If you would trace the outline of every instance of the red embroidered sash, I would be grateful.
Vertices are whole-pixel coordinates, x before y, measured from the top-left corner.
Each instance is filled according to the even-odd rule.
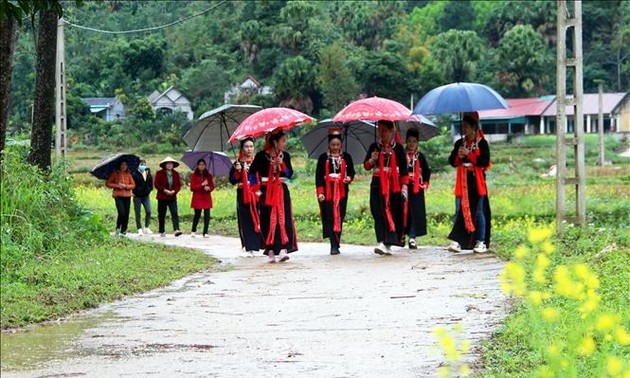
[[[260,233],[260,224],[259,213],[257,209],[258,198],[255,194],[255,189],[251,187],[249,182],[248,171],[245,167],[245,163],[248,163],[243,160],[243,167],[241,171],[240,170],[243,195],[243,200],[244,204],[249,205],[250,213],[253,221],[254,227],[255,232]]]
[[[395,152],[392,147],[389,160],[389,169],[387,172],[385,169],[384,157],[385,153],[380,152],[379,157],[379,176],[381,187],[381,191],[383,198],[385,201],[385,214],[389,230],[393,232],[395,231],[395,226],[391,212],[390,193],[400,193],[401,188],[400,187],[398,169]]]
[[[326,163],[325,172],[326,194],[326,200],[328,201],[333,200],[333,232],[341,232],[341,223],[340,200],[346,197],[344,180],[346,176],[346,166],[345,159],[341,158],[339,176],[335,178],[330,177],[330,159],[327,159]]]
[[[270,161],[266,194],[265,205],[271,207],[269,232],[266,238],[266,244],[270,245],[274,244],[276,227],[280,228],[281,243],[284,244],[288,243],[288,238],[287,231],[285,228],[285,216],[283,183],[280,179],[280,171],[286,169],[284,162],[279,169],[274,170],[276,155],[270,155]]]
[[[476,229],[473,222],[468,193],[468,185],[476,185],[479,196],[483,196],[487,195],[487,190],[485,180],[483,174],[485,170],[489,169],[490,165],[487,167],[471,166],[473,167],[466,167],[460,162],[457,166],[457,171],[455,191],[456,197],[461,197],[461,208],[466,230],[470,233],[474,232]],[[468,183],[468,172],[473,170],[475,177],[475,183]],[[481,152],[479,148],[473,148],[472,153],[477,157],[479,157]],[[480,130],[477,132],[481,134],[476,136],[476,145],[484,137]],[[465,139],[462,143],[466,143]]]

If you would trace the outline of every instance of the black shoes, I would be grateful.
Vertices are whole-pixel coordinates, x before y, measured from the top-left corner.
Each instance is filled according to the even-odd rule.
[[[330,254],[333,255],[339,255],[340,253],[340,252],[339,248],[335,247],[331,247]]]
[[[417,249],[417,245],[415,239],[410,239],[408,243],[408,248],[411,250],[415,250]]]

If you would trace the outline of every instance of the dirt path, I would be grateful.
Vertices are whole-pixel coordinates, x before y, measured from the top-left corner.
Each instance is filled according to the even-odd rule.
[[[328,245],[318,243],[300,243],[300,251],[291,255],[291,260],[282,264],[267,264],[265,257],[247,258],[240,251],[237,239],[215,236],[209,239],[171,236],[163,239],[152,237],[155,241],[201,249],[222,260],[224,271],[199,273],[185,278],[170,286],[101,307],[69,322],[79,324],[66,341],[46,342],[47,330],[37,337],[41,342],[29,342],[29,352],[3,346],[2,377],[139,377],[426,377],[434,376],[441,359],[435,348],[431,331],[435,326],[462,323],[473,345],[490,335],[506,313],[506,301],[498,286],[497,275],[504,264],[491,254],[450,254],[441,249],[427,247],[410,254],[406,249],[395,250],[393,257],[376,256],[369,247],[342,245],[340,256],[328,256]],[[3,335],[3,344],[13,345],[10,339],[19,335]],[[23,353],[21,360],[14,353]]]

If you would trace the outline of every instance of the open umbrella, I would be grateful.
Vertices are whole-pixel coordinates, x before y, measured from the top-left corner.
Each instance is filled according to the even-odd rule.
[[[108,179],[111,173],[118,168],[123,161],[127,163],[128,169],[132,172],[138,169],[140,163],[140,159],[138,156],[131,154],[117,154],[107,158],[95,166],[90,172],[91,174],[100,179],[104,180]]]
[[[189,151],[184,153],[184,154],[180,160],[192,170],[196,169],[197,163],[202,158],[206,163],[208,171],[215,177],[228,176],[233,163],[225,153],[216,151]]]
[[[414,115],[414,119],[406,121],[397,121],[398,125],[400,134],[402,138],[404,138],[408,129],[413,128],[417,129],[419,133],[419,141],[426,141],[440,134],[439,129],[435,124],[425,117],[421,115]]]
[[[360,162],[367,153],[369,147],[376,139],[376,128],[374,124],[364,121],[351,121],[344,124],[337,124],[331,119],[327,119],[318,123],[318,125],[300,138],[308,153],[308,157],[312,159],[317,159],[320,155],[328,150],[328,132],[331,127],[338,127],[342,128],[343,136],[343,150],[354,157],[360,157],[360,159],[354,159],[355,162]]]
[[[230,137],[229,142],[233,142],[248,137],[255,138],[278,129],[288,130],[299,124],[313,122],[313,118],[305,114],[293,109],[281,107],[276,107],[264,109],[251,115],[242,122]]]
[[[435,114],[465,112],[491,109],[508,108],[509,106],[505,100],[498,93],[488,86],[476,83],[469,83],[464,82],[445,85],[433,89],[423,96],[417,104],[413,111],[413,114]]]
[[[227,104],[204,113],[199,118],[195,125],[184,135],[183,139],[193,151],[224,151],[227,146],[228,140],[230,136],[241,122],[250,115],[261,110],[261,106],[249,105],[235,105]]]
[[[392,121],[413,120],[411,112],[407,107],[395,101],[384,98],[374,97],[362,99],[352,102],[334,116],[333,121],[338,123],[342,123],[357,120],[367,120],[371,121],[386,120]]]

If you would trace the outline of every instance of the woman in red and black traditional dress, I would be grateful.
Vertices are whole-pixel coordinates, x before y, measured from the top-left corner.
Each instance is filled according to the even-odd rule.
[[[486,252],[490,244],[491,216],[485,172],[490,166],[490,152],[488,143],[479,127],[478,115],[474,112],[465,114],[462,121],[462,132],[464,136],[456,142],[449,158],[450,164],[457,169],[456,183],[455,188],[456,210],[453,228],[448,238],[454,242],[447,249],[452,252],[459,252],[463,249],[471,249],[478,253]]]
[[[419,236],[423,236],[427,234],[426,210],[425,201],[425,191],[429,186],[431,172],[427,161],[424,155],[418,150],[419,130],[411,128],[407,130],[406,139],[406,150],[407,166],[409,177],[409,197],[407,203],[406,233],[409,237],[408,246],[410,250],[416,250],[417,246],[415,238]]]
[[[328,136],[328,151],[319,156],[315,176],[315,180],[317,195],[320,207],[320,213],[322,224],[323,238],[329,238],[331,247],[330,252],[331,255],[338,255],[340,252],[339,248],[343,222],[345,218],[347,204],[349,185],[354,178],[355,172],[351,155],[342,151],[342,137],[340,129],[330,129]]]
[[[256,194],[259,190],[259,181],[256,173],[251,172],[250,167],[254,158],[254,142],[252,138],[246,138],[240,141],[240,149],[238,158],[231,169],[229,175],[229,179],[232,184],[237,186],[237,217],[240,237],[242,246],[249,256],[254,256],[254,251],[259,251],[262,245],[262,241],[260,229],[259,203],[259,199]]]
[[[404,235],[403,208],[407,195],[407,185],[408,181],[407,164],[404,150],[402,145],[395,140],[393,122],[381,120],[378,124],[378,130],[380,141],[371,145],[364,161],[365,170],[372,170],[372,180],[370,186],[370,205],[371,213],[374,219],[374,225],[377,242],[374,252],[381,255],[391,255],[391,245],[404,246]]]
[[[260,192],[261,198],[260,221],[261,234],[263,238],[264,252],[268,257],[270,263],[285,261],[289,259],[288,253],[297,251],[297,236],[295,230],[290,193],[285,181],[292,177],[293,171],[289,153],[284,150],[287,138],[284,132],[280,130],[267,135],[265,150],[257,153],[250,167],[250,173],[257,174],[260,179]]]

